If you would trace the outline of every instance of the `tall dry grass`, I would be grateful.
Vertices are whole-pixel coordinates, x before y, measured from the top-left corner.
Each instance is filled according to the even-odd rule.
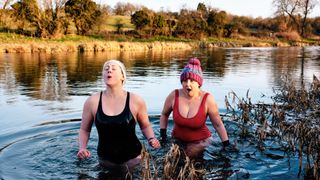
[[[245,98],[240,98],[233,91],[229,94],[229,99],[226,95],[225,102],[229,116],[230,115],[231,119],[238,123],[239,129],[240,129],[239,134],[241,138],[246,138],[251,137],[257,141],[258,147],[262,152],[269,147],[263,142],[266,140],[271,140],[275,143],[278,143],[283,151],[289,156],[298,154],[299,162],[299,169],[296,176],[300,176],[303,168],[305,171],[305,178],[311,178],[319,180],[320,176],[320,90],[320,81],[315,75],[309,89],[303,83],[299,89],[293,81],[287,78],[283,78],[283,83],[281,88],[275,90],[275,94],[272,98],[273,102],[272,104],[267,104],[263,103],[253,104],[248,91]],[[230,97],[232,101],[230,103]]]

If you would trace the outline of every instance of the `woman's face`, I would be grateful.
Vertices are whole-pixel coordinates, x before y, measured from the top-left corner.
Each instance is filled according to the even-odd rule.
[[[194,94],[195,93],[199,91],[200,89],[199,83],[198,82],[191,79],[187,79],[183,81],[182,80],[182,84],[183,90],[187,93],[188,93],[189,96],[193,96]]]
[[[111,85],[119,83],[123,84],[124,78],[124,76],[119,65],[115,63],[109,63],[105,65],[103,72],[103,77],[106,84],[107,85]]]

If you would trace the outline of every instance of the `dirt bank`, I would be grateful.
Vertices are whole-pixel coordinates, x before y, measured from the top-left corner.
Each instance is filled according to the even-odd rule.
[[[47,42],[46,41],[42,42],[5,43],[0,44],[0,53],[36,53],[40,52],[47,53],[72,52],[91,52],[116,51],[135,51],[158,50],[177,50],[181,49],[186,50],[196,48],[206,48],[229,47],[270,47],[274,46],[278,47],[299,46],[308,46],[308,44],[301,43],[291,44],[280,42],[276,43],[254,42],[247,43],[225,42],[217,42],[213,43],[209,42],[122,42],[108,41],[86,42]]]
[[[150,42],[146,43],[134,42],[112,42],[87,42],[83,43],[81,42],[77,43],[73,42],[42,42],[20,43],[5,43],[0,45],[0,53],[36,53],[41,52],[48,53],[71,52],[98,52],[114,50],[117,51],[134,51],[157,50],[167,50],[188,49],[197,48],[199,45],[196,43],[172,42]]]

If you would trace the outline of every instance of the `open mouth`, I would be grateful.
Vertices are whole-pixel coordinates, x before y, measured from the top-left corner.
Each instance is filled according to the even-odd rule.
[[[190,88],[186,88],[186,90],[189,92],[193,90]]]

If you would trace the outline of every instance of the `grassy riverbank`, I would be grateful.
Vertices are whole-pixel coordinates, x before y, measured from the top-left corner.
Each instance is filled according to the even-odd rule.
[[[319,45],[320,44],[319,40],[287,41],[282,41],[278,39],[261,39],[253,37],[222,38],[211,38],[200,40],[191,40],[163,37],[155,37],[147,39],[139,39],[123,35],[113,34],[102,36],[86,36],[68,35],[52,39],[48,39],[34,38],[13,33],[0,33],[0,53],[32,53],[43,52],[48,53],[71,52],[94,52],[114,50],[126,51],[149,50],[171,50],[182,49],[205,48],[232,47],[278,47],[301,46]]]

